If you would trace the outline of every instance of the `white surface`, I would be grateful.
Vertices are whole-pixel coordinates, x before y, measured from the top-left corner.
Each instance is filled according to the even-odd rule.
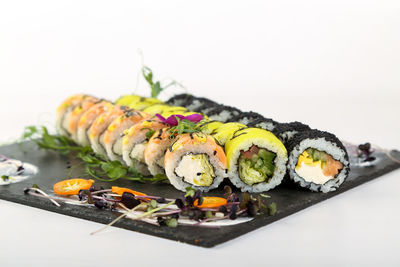
[[[230,105],[253,110],[280,121],[300,120],[314,127],[331,131],[344,140],[361,143],[367,141],[386,147],[399,149],[400,51],[400,1],[301,1],[264,1],[239,4],[232,1],[214,1],[197,3],[186,1],[99,2],[17,1],[0,2],[0,106],[1,122],[0,141],[11,141],[18,137],[26,125],[52,123],[55,108],[67,95],[83,92],[112,99],[135,90],[140,61],[137,49],[143,49],[145,63],[151,67],[159,78],[173,77],[184,84],[192,94],[207,96]],[[95,236],[88,236],[101,225],[0,200],[0,266],[104,266],[113,264],[124,265],[215,265],[244,265],[353,266],[398,266],[400,241],[398,204],[400,200],[400,172],[396,171],[334,198],[212,249],[205,249],[119,229],[113,228]],[[144,94],[148,91],[142,80],[135,92]]]

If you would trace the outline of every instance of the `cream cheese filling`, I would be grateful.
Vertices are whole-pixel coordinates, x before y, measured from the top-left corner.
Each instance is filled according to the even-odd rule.
[[[322,170],[320,164],[316,165],[309,165],[302,162],[301,165],[296,167],[296,173],[300,176],[306,181],[308,182],[312,182],[316,184],[324,184],[328,181],[334,178],[333,176],[326,176],[324,175]]]
[[[200,186],[210,186],[212,183],[215,176],[213,168],[210,164],[207,158],[204,154],[192,155],[194,154],[188,154],[183,156],[177,167],[175,169],[176,174],[181,177],[182,177],[185,182],[195,185]]]

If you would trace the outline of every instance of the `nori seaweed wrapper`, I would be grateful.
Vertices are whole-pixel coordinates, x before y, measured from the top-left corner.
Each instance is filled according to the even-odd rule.
[[[219,105],[219,104],[207,98],[201,97],[192,97],[192,98],[184,103],[186,108],[187,108],[192,111],[196,111],[196,110],[204,105]]]
[[[190,101],[194,98],[195,98],[194,96],[186,93],[181,94],[175,95],[165,102],[169,105],[176,106],[181,106],[186,107],[186,103]]]
[[[203,114],[208,116],[209,112],[210,112],[215,108],[220,106],[221,105],[214,102],[208,102],[210,103],[205,103],[199,107],[192,110],[195,112],[203,113]]]
[[[328,132],[315,129],[312,130],[300,132],[297,134],[288,142],[286,146],[288,153],[288,154],[302,141],[306,139],[309,139],[324,138],[329,142],[334,143],[341,149],[346,152],[346,160],[349,160],[346,148],[345,147],[341,141],[333,134]]]
[[[240,110],[234,107],[222,105],[218,105],[208,111],[206,115],[212,120],[216,120],[224,122],[226,122],[236,116],[242,113]]]
[[[251,112],[243,112],[238,115],[233,117],[232,119],[228,120],[228,122],[236,122],[241,123],[246,125],[250,124],[255,121],[262,119],[266,119],[260,114],[255,112],[249,111]]]
[[[265,117],[258,119],[254,121],[247,126],[251,127],[260,128],[270,131],[273,131],[277,125],[279,123],[275,121],[274,120],[269,118],[263,118]]]
[[[273,128],[273,132],[286,146],[286,143],[294,137],[294,135],[300,132],[310,131],[312,129],[307,125],[297,121],[293,122],[287,123],[278,123],[274,129]]]
[[[343,174],[345,177],[343,181],[335,180],[330,181],[334,181],[330,186],[331,190],[328,191],[333,191],[337,189],[348,176],[350,169],[349,161],[349,157],[346,149],[342,142],[333,134],[328,132],[314,129],[307,131],[299,132],[298,134],[294,135],[292,139],[288,141],[285,145],[287,150],[289,159],[288,164],[287,172],[290,173],[289,167],[293,151],[303,140],[312,139],[324,138],[327,142],[335,144],[339,147],[338,148],[344,152],[344,159],[348,164],[344,166],[345,170]],[[301,185],[302,181],[295,181],[293,177],[292,178],[290,174],[286,177],[296,184],[301,187],[306,188],[312,191],[323,191],[322,189],[329,181],[324,184],[316,184],[312,182],[306,182],[306,185]],[[325,151],[328,153],[329,155],[329,151]]]

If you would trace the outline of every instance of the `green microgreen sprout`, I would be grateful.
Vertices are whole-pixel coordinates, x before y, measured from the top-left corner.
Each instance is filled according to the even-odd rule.
[[[268,206],[268,214],[271,216],[275,215],[275,214],[277,211],[277,206],[275,202],[273,202],[269,205]]]
[[[150,87],[151,91],[151,97],[156,98],[158,97],[161,92],[165,90],[169,87],[175,85],[179,85],[177,86],[183,87],[181,84],[175,81],[174,80],[169,83],[165,85],[161,85],[161,82],[159,81],[154,81],[154,77],[153,72],[148,66],[143,66],[141,70],[142,70],[142,74],[144,78]]]

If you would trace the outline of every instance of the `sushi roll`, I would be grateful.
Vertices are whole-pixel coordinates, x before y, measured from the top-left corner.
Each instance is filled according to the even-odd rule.
[[[200,131],[206,134],[210,134],[214,132],[217,128],[224,124],[224,123],[217,121],[206,121],[199,124]]]
[[[192,133],[179,135],[176,140],[166,152],[164,161],[166,174],[171,184],[178,190],[185,191],[186,187],[191,186],[202,191],[208,191],[218,186],[226,176],[226,157],[223,150],[215,141],[211,136],[200,133]]]
[[[141,174],[146,175],[151,175],[145,161],[145,150],[152,135],[167,126],[166,124],[161,122],[157,119],[149,119],[147,120],[143,120],[133,126],[127,130],[122,139],[122,156],[127,166],[134,166]]]
[[[136,103],[145,101],[146,98],[141,96],[135,95],[126,95],[122,96],[118,99],[115,102],[115,104],[123,106],[127,106],[131,104],[135,104]]]
[[[212,110],[220,106],[220,105],[214,102],[209,102],[211,103],[205,103],[197,108],[193,109],[194,112],[198,112],[204,114],[204,115],[208,115]]]
[[[216,140],[219,145],[224,146],[229,139],[231,139],[235,132],[242,129],[247,127],[246,125],[238,123],[232,122],[228,123],[224,123],[210,133]]]
[[[267,130],[272,132],[277,126],[278,124],[279,123],[269,118],[259,118],[247,124],[250,127],[260,128],[266,130]]]
[[[126,130],[143,120],[150,118],[150,116],[146,113],[130,109],[124,111],[124,114],[120,116],[113,120],[104,133],[103,141],[108,159],[115,160],[123,162],[122,155],[122,148],[123,144],[122,140]]]
[[[273,131],[274,134],[286,145],[297,133],[306,131],[310,131],[311,129],[308,125],[295,121],[296,122],[285,123],[281,123],[277,124]]]
[[[80,120],[80,119],[85,112],[96,104],[101,102],[102,101],[96,98],[87,98],[82,100],[80,104],[74,108],[70,114],[69,120],[68,123],[68,132],[70,133],[71,139],[77,142],[77,138],[78,124]]]
[[[180,94],[172,96],[169,100],[166,101],[167,104],[173,106],[181,106],[185,107],[185,104],[189,101],[190,101],[195,97],[191,95],[186,93],[182,93],[184,94]]]
[[[148,142],[145,149],[144,153],[144,157],[146,165],[147,165],[149,170],[152,175],[165,174],[165,166],[164,162],[165,154],[167,150],[172,144],[175,140],[175,136],[171,135],[168,128],[164,128],[155,132]]]
[[[187,109],[183,107],[175,106],[170,106],[172,107],[163,110],[160,114],[161,115],[164,117],[168,117],[175,114],[176,115],[185,115],[183,114],[187,113]]]
[[[287,154],[286,148],[278,138],[270,132],[266,130],[258,128],[245,128],[235,132],[233,136],[226,142],[225,147],[229,178],[236,187],[240,188],[242,192],[261,192],[269,190],[275,187],[281,183],[286,172]]]
[[[344,146],[336,136],[327,132],[316,130],[297,133],[287,146],[289,152],[288,169],[290,179],[301,187],[306,188],[312,191],[327,193],[327,192],[334,191],[344,182],[350,170],[348,154]]]
[[[223,105],[219,105],[206,111],[206,115],[208,116],[210,120],[215,120],[223,122],[226,122],[230,120],[234,117],[239,115],[242,112],[238,109],[233,107]]]
[[[249,111],[251,112],[243,112],[236,116],[235,116],[228,121],[229,122],[237,122],[243,124],[248,125],[258,120],[265,119],[263,116],[255,112]]]
[[[190,110],[196,111],[199,108],[204,105],[217,105],[217,103],[207,98],[199,97],[192,97],[192,98],[185,102],[183,106]]]
[[[90,145],[89,134],[90,127],[99,115],[110,110],[114,108],[114,106],[111,102],[105,101],[104,100],[99,103],[95,105],[90,108],[85,112],[84,112],[79,120],[78,125],[76,137],[77,139],[77,143],[83,146],[88,146]]]
[[[157,103],[159,104],[155,104],[144,109],[143,112],[154,115],[154,114],[161,113],[165,110],[170,109],[171,107],[170,105],[163,103]]]
[[[142,100],[137,102],[131,103],[127,105],[128,107],[133,109],[136,110],[143,111],[143,110],[156,104],[162,104],[164,103],[160,100],[155,98],[143,98]]]
[[[94,97],[82,94],[78,94],[72,96],[68,98],[64,101],[62,103],[57,109],[56,116],[56,129],[59,134],[65,136],[70,137],[69,128],[69,121],[72,111],[85,99],[89,99]]]
[[[116,119],[124,114],[124,112],[128,112],[131,110],[125,106],[115,105],[112,109],[99,115],[92,124],[89,130],[89,139],[90,145],[96,154],[106,157],[106,151],[104,141],[104,135],[109,125]]]

